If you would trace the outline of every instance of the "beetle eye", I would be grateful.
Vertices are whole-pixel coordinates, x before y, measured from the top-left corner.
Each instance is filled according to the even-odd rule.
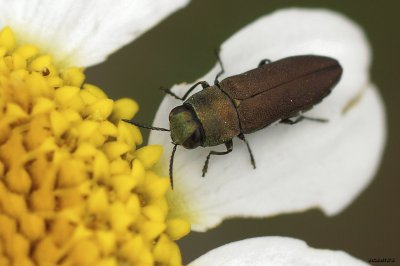
[[[197,147],[201,144],[201,135],[200,130],[198,127],[195,132],[186,140],[185,141],[182,145],[183,146],[188,149],[193,149]]]

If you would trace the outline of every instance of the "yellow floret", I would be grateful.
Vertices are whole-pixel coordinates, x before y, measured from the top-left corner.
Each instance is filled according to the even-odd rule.
[[[140,159],[143,164],[145,168],[149,168],[153,166],[160,158],[162,154],[162,147],[159,145],[151,145],[140,148],[136,153],[136,156]]]
[[[7,27],[0,31],[0,265],[42,266],[57,265],[93,265],[108,266],[131,265],[181,265],[181,256],[178,247],[174,241],[189,233],[190,226],[183,220],[168,218],[169,208],[165,195],[169,187],[168,178],[160,176],[150,170],[162,155],[162,147],[156,145],[146,146],[137,150],[135,146],[142,143],[142,135],[137,127],[120,120],[131,119],[139,109],[137,103],[130,99],[112,100],[98,87],[84,83],[85,77],[82,68],[74,67],[59,69],[55,66],[51,55],[44,54],[34,45],[17,43],[11,29]]]
[[[118,121],[122,119],[130,119],[136,114],[139,109],[139,107],[137,103],[131,99],[125,98],[116,101],[115,104],[113,113],[110,118],[113,121]]]
[[[82,68],[72,67],[66,69],[61,73],[61,77],[64,81],[66,85],[68,85],[80,87],[84,81],[85,77],[84,73],[82,72]]]
[[[166,231],[170,237],[174,240],[177,240],[188,234],[190,231],[190,224],[185,220],[177,218],[176,218],[168,220],[167,223],[167,229]]]
[[[9,52],[13,50],[15,45],[15,40],[14,35],[11,29],[12,28],[6,27],[0,32],[0,46],[4,48],[5,50]]]
[[[39,51],[37,47],[33,45],[21,45],[16,49],[15,53],[20,55],[21,56],[25,59],[29,59],[36,55]]]

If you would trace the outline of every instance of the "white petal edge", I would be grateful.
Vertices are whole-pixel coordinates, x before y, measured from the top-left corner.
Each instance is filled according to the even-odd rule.
[[[221,266],[270,266],[296,266],[300,265],[315,266],[347,266],[368,265],[368,264],[347,254],[346,252],[311,248],[303,241],[291,238],[281,237],[260,237],[234,242],[214,249],[203,255],[187,266],[201,266],[205,265],[210,266],[216,265]]]
[[[107,56],[132,41],[171,13],[187,4],[190,0],[113,0],[86,0],[82,1],[68,0],[36,0],[16,1],[0,0],[0,27],[11,26],[19,40],[37,45],[45,52],[52,54],[59,65],[64,66],[76,65],[85,67],[99,63],[105,60]]]
[[[338,59],[344,70],[342,79],[330,95],[306,114],[309,116],[329,119],[329,123],[323,124],[307,121],[292,126],[279,124],[245,136],[252,147],[258,169],[252,169],[244,142],[235,139],[233,152],[225,156],[215,156],[211,158],[208,172],[205,178],[201,178],[201,170],[210,148],[189,150],[179,147],[175,156],[174,171],[175,189],[167,195],[173,207],[171,216],[184,216],[192,222],[192,230],[203,231],[218,224],[224,219],[232,217],[265,217],[292,212],[298,212],[313,208],[320,208],[328,215],[334,215],[346,208],[369,183],[374,175],[379,164],[386,136],[385,114],[379,94],[373,85],[369,84],[369,48],[361,29],[348,19],[339,14],[327,10],[289,9],[276,12],[260,19],[241,30],[223,44],[221,57],[226,69],[226,77],[253,68],[263,58],[277,59],[298,54],[313,54],[326,55]],[[150,142],[164,144],[165,152],[159,166],[162,172],[168,176],[169,158],[172,146],[170,136],[162,132],[151,131]],[[168,127],[168,113],[174,106],[182,104],[171,97],[165,97],[159,109],[154,122],[156,126]],[[358,102],[344,115],[341,111],[362,91],[363,93]],[[219,69],[216,65],[202,80],[212,81]],[[182,95],[190,85],[183,84],[174,87],[174,91]],[[224,147],[214,147],[214,150],[224,150]]]

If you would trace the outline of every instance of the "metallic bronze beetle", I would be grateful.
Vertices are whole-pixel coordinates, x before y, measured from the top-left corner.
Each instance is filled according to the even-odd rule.
[[[294,124],[304,119],[322,122],[327,120],[302,116],[301,113],[310,109],[328,95],[341,78],[342,68],[337,60],[328,57],[312,55],[303,55],[285,58],[274,62],[267,60],[261,61],[257,68],[248,71],[244,73],[226,78],[222,81],[218,81],[219,76],[225,72],[220,59],[221,71],[217,74],[213,87],[203,80],[192,86],[182,98],[178,96],[168,89],[162,89],[167,93],[183,101],[183,104],[172,109],[169,116],[170,130],[166,129],[144,126],[129,120],[125,121],[139,126],[157,130],[171,131],[171,137],[174,147],[171,158],[170,169],[171,187],[173,183],[173,157],[178,144],[190,150],[199,146],[206,147],[225,144],[227,150],[223,152],[212,151],[208,154],[203,170],[203,177],[207,171],[210,155],[222,155],[230,153],[233,147],[232,139],[237,136],[246,143],[254,169],[255,161],[248,143],[243,135],[257,131],[277,121],[289,124]],[[194,94],[188,98],[189,94],[199,85],[203,86],[203,90]]]

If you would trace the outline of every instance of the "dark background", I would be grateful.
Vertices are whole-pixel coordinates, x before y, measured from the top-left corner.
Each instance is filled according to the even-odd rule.
[[[394,258],[397,262],[390,265],[400,265],[400,201],[399,180],[400,132],[398,117],[399,108],[400,60],[400,1],[298,1],[222,0],[218,1],[206,0],[193,0],[186,9],[178,11],[134,42],[111,56],[107,62],[87,70],[87,81],[103,88],[111,98],[130,97],[137,100],[141,109],[136,120],[150,124],[164,95],[158,89],[160,85],[168,86],[185,81],[192,82],[206,73],[217,63],[212,51],[234,33],[257,18],[279,8],[296,6],[309,7],[325,7],[345,14],[363,27],[371,43],[373,51],[372,79],[378,86],[383,96],[386,106],[389,131],[386,148],[381,166],[373,182],[350,207],[336,217],[327,217],[317,210],[265,219],[233,219],[206,233],[193,233],[179,242],[185,263],[218,246],[234,241],[257,236],[288,236],[304,240],[311,246],[321,248],[345,250],[352,255],[364,260],[383,257]],[[149,132],[142,132],[146,137]]]

